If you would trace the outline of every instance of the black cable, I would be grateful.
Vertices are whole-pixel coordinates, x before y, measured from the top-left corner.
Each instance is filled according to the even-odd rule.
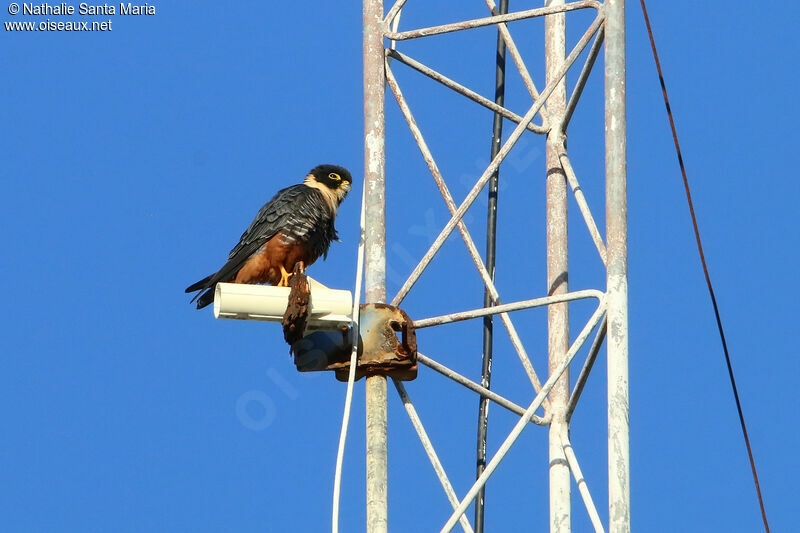
[[[667,92],[650,22],[644,0],[640,0],[643,13],[663,94],[665,104],[681,171],[699,253],[708,289],[712,303],[720,336],[743,435],[745,441],[766,533],[770,531],[753,455],[738,392],[718,307],[711,281],[702,245],[689,185]]]
[[[491,177],[489,183],[488,213],[487,220],[486,269],[493,282],[495,277],[496,251],[496,230],[499,168]],[[489,403],[488,398],[480,397],[479,402],[477,440],[476,479],[481,475],[486,465],[486,447]],[[490,388],[491,378],[493,340],[493,319],[490,314],[483,319],[483,352],[481,385],[486,388]],[[505,42],[498,28],[497,38],[495,102],[500,106],[504,105],[506,52]],[[474,529],[475,533],[483,533],[484,527],[485,486],[480,489],[475,501],[475,512]],[[494,113],[490,159],[493,160],[499,151],[502,139],[502,115]],[[487,288],[484,295],[484,307],[492,306],[494,302]],[[499,6],[499,14],[508,13],[508,0],[501,0]]]

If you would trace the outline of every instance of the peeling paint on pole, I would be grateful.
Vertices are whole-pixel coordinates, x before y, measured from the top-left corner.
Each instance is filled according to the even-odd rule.
[[[628,344],[627,247],[626,145],[626,115],[625,84],[626,70],[625,47],[625,0],[607,0],[605,29],[606,137],[606,222],[607,230],[608,382],[609,533],[630,533],[630,486]]]
[[[365,129],[364,139],[365,161],[365,294],[367,303],[382,303],[386,300],[385,207],[385,97],[383,0],[364,0],[363,9],[364,107]],[[367,533],[382,533],[388,531],[387,478],[387,382],[385,376],[374,376],[366,378],[366,429]]]
[[[555,126],[548,134],[546,153],[546,199],[547,289],[549,297],[568,293],[567,202],[567,180],[560,161],[559,148],[562,143],[563,132],[559,128],[566,109],[566,84],[563,78],[559,81],[558,72],[566,57],[566,22],[564,12],[545,16],[546,86],[558,83],[547,101],[548,123]],[[569,533],[571,529],[571,484],[570,471],[564,450],[562,435],[568,432],[568,423],[566,411],[570,393],[569,372],[568,367],[552,388],[549,396],[551,421],[549,431],[550,533]],[[568,304],[564,302],[548,306],[548,348],[549,368],[551,377],[561,367],[569,349],[569,321]],[[564,0],[545,0],[545,7],[552,8],[564,5]]]

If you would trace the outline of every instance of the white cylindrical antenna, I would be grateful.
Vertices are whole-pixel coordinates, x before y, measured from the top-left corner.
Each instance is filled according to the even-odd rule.
[[[248,284],[218,283],[215,290],[214,317],[219,318],[281,322],[287,308],[290,288]],[[306,330],[335,329],[350,325],[353,299],[351,291],[330,289],[308,277],[311,293],[309,306],[310,310]]]

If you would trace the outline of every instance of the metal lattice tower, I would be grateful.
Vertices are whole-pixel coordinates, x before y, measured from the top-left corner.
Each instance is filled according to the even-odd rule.
[[[624,0],[545,1],[545,7],[501,14],[493,0],[485,0],[488,17],[401,32],[391,26],[407,1],[398,0],[385,15],[383,0],[364,0],[364,73],[366,232],[365,237],[365,287],[367,303],[386,302],[385,163],[385,86],[394,96],[452,216],[390,304],[399,306],[453,230],[458,230],[482,279],[492,306],[414,321],[416,329],[498,314],[532,386],[530,405],[522,407],[420,353],[418,361],[519,416],[519,420],[464,496],[455,493],[402,381],[394,384],[454,511],[441,531],[450,531],[459,524],[465,532],[482,531],[482,525],[473,525],[464,514],[523,430],[536,431],[536,425],[548,428],[550,476],[550,532],[571,531],[570,495],[573,478],[596,532],[630,532],[628,386],[625,44]],[[462,218],[526,130],[546,137],[547,277],[549,292],[537,298],[504,304]],[[503,117],[515,126],[463,202],[457,206],[393,73],[389,58],[422,73]],[[402,41],[486,26],[495,26],[530,95],[531,105],[523,117],[450,79],[399,51],[385,47],[386,40]],[[606,221],[604,242],[565,149],[566,130],[600,50],[605,54],[605,119]],[[602,523],[569,437],[570,419],[603,342],[607,343],[608,431],[608,525]],[[367,532],[375,533],[388,531],[387,486],[387,379],[374,375],[366,381],[367,427]],[[569,291],[567,284],[567,200],[573,196],[606,270],[606,288]],[[510,315],[513,311],[544,306],[548,309],[548,377],[543,381],[537,375]],[[505,23],[545,16],[546,80],[539,92]],[[594,10],[595,16],[574,48],[566,53],[565,20],[576,10]],[[570,344],[568,301],[594,300],[597,308]],[[569,94],[565,76],[588,45],[589,51]],[[585,354],[584,366],[575,380],[570,379],[568,367],[578,353]],[[541,116],[541,126],[533,121]]]

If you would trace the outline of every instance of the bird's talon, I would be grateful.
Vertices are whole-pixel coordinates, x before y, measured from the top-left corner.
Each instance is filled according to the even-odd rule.
[[[289,283],[289,279],[291,275],[291,273],[287,272],[281,264],[280,268],[281,272],[281,278],[278,284],[279,287],[288,287]]]

